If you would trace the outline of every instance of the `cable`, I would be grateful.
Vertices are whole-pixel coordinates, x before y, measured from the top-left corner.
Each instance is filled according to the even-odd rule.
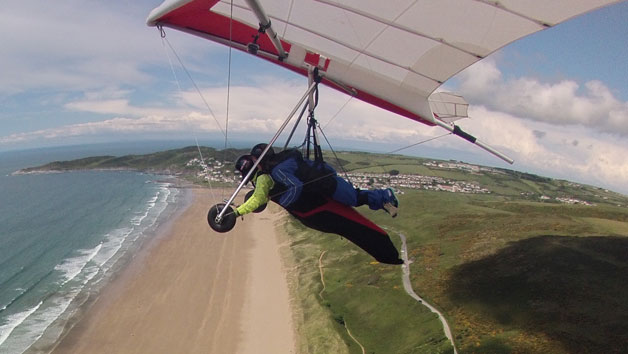
[[[163,38],[168,45],[177,59],[182,68],[188,77],[195,88],[200,97],[203,101],[206,107],[214,119],[224,137],[226,135],[209,104],[208,103],[197,85],[191,75],[174,49],[170,43],[167,38]]]
[[[166,44],[177,59],[181,67],[187,75],[212,116],[218,127],[225,138],[225,145],[223,161],[226,161],[228,138],[226,130],[223,130],[214,113],[196,83],[173,47],[166,37],[166,33],[162,26],[157,26],[160,33],[163,48],[168,60],[179,91],[183,96],[183,90],[178,77],[174,68],[174,65],[167,49]],[[196,132],[194,129],[192,131],[201,162],[201,167],[205,175],[210,190],[211,196],[214,200],[218,200],[215,195],[211,180],[207,174],[208,170]],[[231,50],[229,53],[229,81],[230,83],[231,63]],[[227,106],[227,127],[228,125],[229,91],[228,89]]]
[[[350,96],[349,98],[332,117],[325,125],[324,128],[326,129],[334,120],[347,105],[353,98],[355,96]]]
[[[338,165],[341,169],[344,175],[345,175],[345,179],[351,184],[353,185],[353,184],[350,179],[347,172],[344,168],[344,167],[341,163],[339,158],[330,143],[324,132],[320,127],[320,124],[319,126],[319,130],[323,136],[334,156]]]
[[[223,153],[223,161],[226,161],[227,157],[228,137],[229,118],[230,102],[231,75],[232,67],[232,48],[233,47],[229,46],[228,55],[228,74],[227,97],[226,107],[225,130],[225,137]],[[230,42],[232,41],[233,7],[233,0],[230,3],[230,11],[229,34],[229,38]],[[222,199],[224,199],[226,191],[222,188]]]
[[[404,147],[391,151],[385,154],[390,154],[395,153],[402,150],[425,143],[429,142],[430,141],[438,139],[452,134],[453,133],[449,132],[442,135],[436,137],[430,138],[426,140],[415,143],[408,146]]]

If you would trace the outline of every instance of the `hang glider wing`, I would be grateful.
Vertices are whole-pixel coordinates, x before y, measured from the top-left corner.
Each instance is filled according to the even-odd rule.
[[[567,19],[620,0],[499,0],[449,0],[427,1],[405,0],[393,1],[371,0],[235,0],[167,0],[151,12],[147,20],[148,25],[169,27],[196,35],[245,51],[250,50],[260,57],[305,75],[310,67],[317,67],[324,78],[323,83],[344,91],[364,101],[428,125],[438,125],[507,160],[472,137],[449,124],[452,118],[434,111],[428,99],[442,83],[460,71],[500,48],[522,37],[555,25]],[[256,42],[260,49],[250,45],[260,29],[260,24],[264,25],[265,31]],[[431,101],[442,103],[442,99],[436,98]],[[455,101],[446,103],[455,108]]]
[[[465,99],[461,96],[446,92],[436,92],[430,95],[429,100],[430,107],[436,118],[447,123],[451,123],[459,119],[467,118],[468,104]]]

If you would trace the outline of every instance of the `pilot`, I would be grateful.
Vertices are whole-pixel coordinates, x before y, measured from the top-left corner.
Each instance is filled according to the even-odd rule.
[[[393,217],[397,216],[399,202],[391,188],[372,190],[362,190],[354,187],[347,181],[339,176],[331,166],[324,162],[317,162],[305,159],[297,149],[288,149],[276,154],[271,147],[257,167],[256,171],[251,175],[250,180],[255,188],[252,196],[235,210],[236,216],[246,214],[256,210],[272,200],[289,210],[303,211],[312,209],[325,203],[326,198],[330,198],[342,204],[354,207],[367,204],[371,210],[383,209]],[[250,154],[241,156],[236,162],[235,167],[241,174],[244,179],[266,147],[266,144],[258,144],[252,149]]]

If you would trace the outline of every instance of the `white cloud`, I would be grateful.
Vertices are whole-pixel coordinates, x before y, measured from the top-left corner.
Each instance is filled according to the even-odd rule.
[[[125,39],[124,33],[136,33],[129,24],[128,18],[121,9],[107,8],[96,2],[87,2],[83,3],[74,1],[52,2],[26,2],[10,1],[3,5],[3,10],[0,16],[0,32],[11,35],[3,36],[3,64],[1,68],[3,84],[0,88],[0,92],[17,92],[33,87],[78,88],[101,84],[114,78],[119,79],[118,75],[126,75],[128,80],[148,79],[128,60],[147,46],[140,44],[136,50]],[[110,67],[115,70],[109,72]],[[103,68],[109,69],[104,72]]]
[[[625,182],[628,178],[628,102],[623,102],[616,98],[604,84],[598,81],[590,81],[581,86],[573,80],[565,80],[554,83],[543,83],[536,79],[524,77],[505,80],[494,60],[488,59],[479,62],[459,75],[460,85],[458,89],[471,104],[469,114],[474,119],[459,121],[460,125],[485,141],[508,153],[515,161],[515,169],[531,170],[540,174],[599,185],[611,186],[615,189],[625,191]]]
[[[98,136],[109,135],[119,136],[125,134],[142,133],[140,134],[153,133],[169,133],[167,132],[188,133],[191,137],[193,132],[201,127],[209,132],[213,132],[218,131],[218,127],[205,125],[208,116],[192,112],[184,116],[175,117],[171,116],[147,116],[139,118],[118,117],[101,121],[68,125],[49,129],[45,129],[24,133],[19,133],[6,136],[0,138],[0,144],[13,144],[23,142],[30,142],[36,140],[54,140],[62,138]]]
[[[581,86],[576,81],[566,80],[554,83],[545,83],[533,78],[522,77],[508,80],[504,79],[494,60],[486,59],[477,63],[460,74],[460,91],[471,103],[484,105],[498,111],[508,112],[522,118],[560,125],[582,125],[598,131],[628,136],[628,103],[620,100],[600,81],[590,81]]]
[[[561,127],[545,122],[524,119],[514,114],[501,112],[483,106],[471,105],[469,113],[472,119],[458,121],[462,128],[515,159],[514,168],[597,185],[613,186],[618,190],[624,190],[623,184],[628,178],[628,157],[625,139],[606,133],[595,133],[585,127],[573,125]],[[149,133],[194,135],[193,134],[219,133],[225,127],[227,90],[224,86],[202,90],[203,96],[215,114],[215,120],[196,91],[177,92],[163,103],[140,106],[130,104],[131,91],[112,89],[87,92],[82,99],[67,103],[65,107],[74,111],[112,115],[116,117],[97,122],[75,124],[0,137],[0,145],[7,145],[21,142],[69,137],[136,134],[140,136]],[[353,99],[346,106],[347,96],[330,89],[320,88],[321,103],[317,109],[316,115],[332,143],[336,140],[357,140],[387,143],[392,147],[402,147],[444,134],[442,129],[432,128]],[[229,133],[232,138],[237,135],[255,133],[263,140],[270,138],[283,122],[305,90],[305,84],[300,81],[280,81],[266,80],[264,87],[248,86],[233,86],[230,90]],[[455,136],[429,142],[430,148],[451,150],[451,157],[456,157],[455,151],[475,154],[486,161],[492,158],[482,150]],[[333,122],[327,127],[325,123],[335,116]]]
[[[104,115],[103,121],[75,124],[0,137],[0,145],[30,140],[90,134],[172,131],[194,133],[214,132],[224,130],[227,117],[227,87],[216,87],[201,90],[202,98],[197,91],[178,91],[158,103],[139,105],[133,104],[130,98],[132,91],[108,88],[86,92],[83,97],[67,102],[63,106],[66,110],[81,113]],[[394,143],[407,145],[442,132],[359,101],[353,100],[340,112],[348,97],[331,89],[321,87],[320,97],[322,102],[317,108],[316,116],[323,127],[334,115],[338,115],[331,124],[325,128],[325,132],[330,138]],[[264,138],[270,138],[281,125],[304,93],[306,88],[304,80],[289,81],[265,78],[263,86],[232,86],[229,91],[229,133],[255,133]],[[288,128],[297,120],[295,116]],[[106,119],[107,115],[119,118]]]
[[[146,26],[145,21],[149,11],[160,3],[153,0],[141,0],[129,2],[111,2],[70,0],[58,1],[26,1],[11,0],[4,1],[0,17],[0,32],[2,36],[0,75],[0,95],[14,94],[34,89],[49,89],[78,91],[110,86],[147,84],[154,79],[144,71],[149,65],[167,63],[157,29]],[[177,38],[177,51],[192,63],[213,48],[208,41],[203,41],[205,45],[198,45],[199,39],[169,31],[167,35]]]
[[[65,103],[64,108],[68,111],[117,117],[94,122],[71,124],[58,127],[8,135],[0,138],[0,144],[6,145],[43,139],[110,134],[151,133],[161,133],[176,132],[189,134],[219,132],[223,130],[226,124],[227,104],[227,90],[223,87],[201,90],[202,99],[196,91],[184,91],[176,93],[162,102],[140,106],[132,104],[130,99],[131,91],[111,88],[86,92],[82,98]],[[230,91],[229,131],[237,133],[257,133],[265,136],[274,134],[306,89],[293,82],[267,82],[266,87],[242,86],[233,86]]]
[[[598,185],[612,186],[616,190],[625,190],[625,182],[628,178],[628,146],[625,139],[608,133],[592,133],[590,129],[580,126],[561,127],[543,122],[529,121],[508,113],[496,112],[482,106],[472,106],[469,113],[474,119],[462,121],[459,124],[467,130],[478,133],[483,140],[506,152],[515,160],[514,169],[530,170],[540,174]]]

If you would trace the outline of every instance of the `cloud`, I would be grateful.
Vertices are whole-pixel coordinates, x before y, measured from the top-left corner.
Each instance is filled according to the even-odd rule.
[[[66,136],[143,133],[167,132],[194,133],[221,132],[228,124],[229,134],[256,134],[263,139],[272,137],[285,120],[305,91],[305,80],[282,80],[267,78],[250,78],[253,85],[259,80],[263,81],[263,86],[235,85],[229,88],[229,106],[227,123],[227,87],[214,87],[203,89],[199,92],[194,90],[172,92],[160,101],[137,104],[131,99],[135,92],[112,87],[84,92],[82,96],[66,102],[62,107],[67,111],[88,115],[94,119],[94,114],[103,116],[100,121],[65,125],[57,128],[43,129],[0,137],[0,143],[5,145],[42,139],[55,139]],[[357,140],[394,143],[398,147],[404,144],[411,144],[442,132],[354,99],[346,104],[349,97],[329,88],[320,87],[320,98],[325,102],[317,107],[316,117],[324,128],[325,134],[331,139]],[[298,115],[298,111],[287,129],[291,129]],[[300,140],[303,132],[301,128],[295,139]],[[333,116],[333,122],[326,126]]]
[[[508,113],[495,111],[483,106],[471,106],[470,115],[477,118],[459,122],[466,131],[477,132],[482,140],[505,152],[515,160],[515,169],[526,170],[545,175],[596,185],[612,186],[613,189],[625,191],[625,182],[628,178],[628,157],[625,139],[609,133],[596,133],[582,126],[557,127],[546,122],[530,121]],[[460,144],[461,149],[469,148]]]
[[[0,143],[5,145],[32,141],[37,140],[54,140],[73,137],[84,137],[109,135],[120,136],[124,134],[171,133],[187,133],[192,136],[191,132],[201,127],[207,132],[216,132],[220,129],[205,124],[208,118],[207,115],[199,114],[195,112],[191,112],[184,116],[175,117],[169,116],[147,116],[139,118],[118,117],[101,121],[68,125],[54,128],[38,130],[24,133],[11,134],[11,135],[0,137]]]
[[[472,119],[457,121],[463,129],[515,159],[515,168],[546,175],[598,185],[612,186],[618,190],[625,190],[623,184],[628,178],[628,159],[624,138],[575,125],[560,127],[547,122],[526,119],[511,113],[498,111],[486,106],[471,105],[469,112]],[[196,91],[176,91],[159,102],[150,102],[142,105],[134,104],[131,98],[133,91],[108,88],[86,92],[82,97],[65,103],[65,109],[80,113],[96,113],[104,116],[101,121],[73,124],[0,137],[0,145],[78,137],[88,138],[109,135],[116,137],[158,134],[162,136],[187,136],[209,134],[220,135],[226,125],[227,105],[227,87],[214,87],[201,90],[202,99]],[[317,109],[316,116],[329,139],[333,142],[339,140],[357,140],[388,144],[392,150],[442,135],[444,131],[435,127],[429,127],[348,97],[333,90],[321,87],[320,96],[322,102]],[[264,86],[235,85],[230,88],[229,123],[229,138],[255,133],[262,141],[271,138],[283,122],[305,90],[305,84],[300,80],[289,81],[264,78]],[[430,148],[446,151],[453,157],[474,154],[480,163],[499,164],[499,160],[456,136],[429,141]],[[299,132],[295,141],[302,138]],[[205,101],[211,108],[211,113],[207,108]]]
[[[146,85],[155,79],[145,71],[149,67],[167,63],[157,29],[146,26],[145,19],[152,8],[159,4],[155,1],[141,0],[129,2],[111,2],[68,0],[58,2],[50,1],[26,1],[10,0],[3,2],[3,9],[0,13],[0,33],[4,33],[2,40],[0,74],[1,79],[0,95],[10,95],[34,89],[48,89],[72,91],[88,90],[105,86]],[[205,40],[203,45],[198,45],[199,39],[192,36],[179,34],[169,31],[168,35],[176,39],[177,51],[191,62],[190,67],[214,47]],[[209,62],[205,61],[206,69]]]
[[[27,2],[9,1],[0,15],[0,32],[13,35],[3,37],[3,64],[1,69],[3,80],[1,91],[17,92],[34,87],[75,88],[82,88],[121,79],[126,76],[127,81],[148,79],[129,61],[147,47],[140,42],[136,47],[124,40],[126,34],[138,34],[129,24],[127,15],[119,8],[105,7],[98,3],[88,1],[84,3],[74,1],[54,2]]]
[[[490,59],[485,59],[473,65],[458,76],[460,82],[459,91],[473,104],[480,104],[497,111],[501,111],[516,115],[521,118],[560,125],[581,125],[589,127],[597,131],[617,134],[624,137],[628,136],[628,103],[620,100],[600,81],[588,81],[583,86],[572,80],[564,80],[554,83],[545,83],[533,78],[524,77],[512,79],[505,79],[499,70],[495,61]]]
[[[265,87],[247,86],[233,86],[230,90],[229,118],[227,123],[227,89],[223,87],[205,89],[200,92],[195,91],[177,91],[166,97],[160,102],[150,102],[142,105],[134,104],[130,97],[134,91],[108,88],[86,92],[83,96],[66,102],[63,106],[66,110],[82,114],[101,115],[101,120],[86,123],[68,124],[59,127],[12,134],[0,138],[0,144],[7,145],[16,143],[67,137],[92,136],[110,134],[181,133],[191,136],[195,133],[214,133],[223,131],[228,123],[230,133],[254,133],[266,136],[275,133],[305,90],[302,84],[288,81],[267,81]]]

